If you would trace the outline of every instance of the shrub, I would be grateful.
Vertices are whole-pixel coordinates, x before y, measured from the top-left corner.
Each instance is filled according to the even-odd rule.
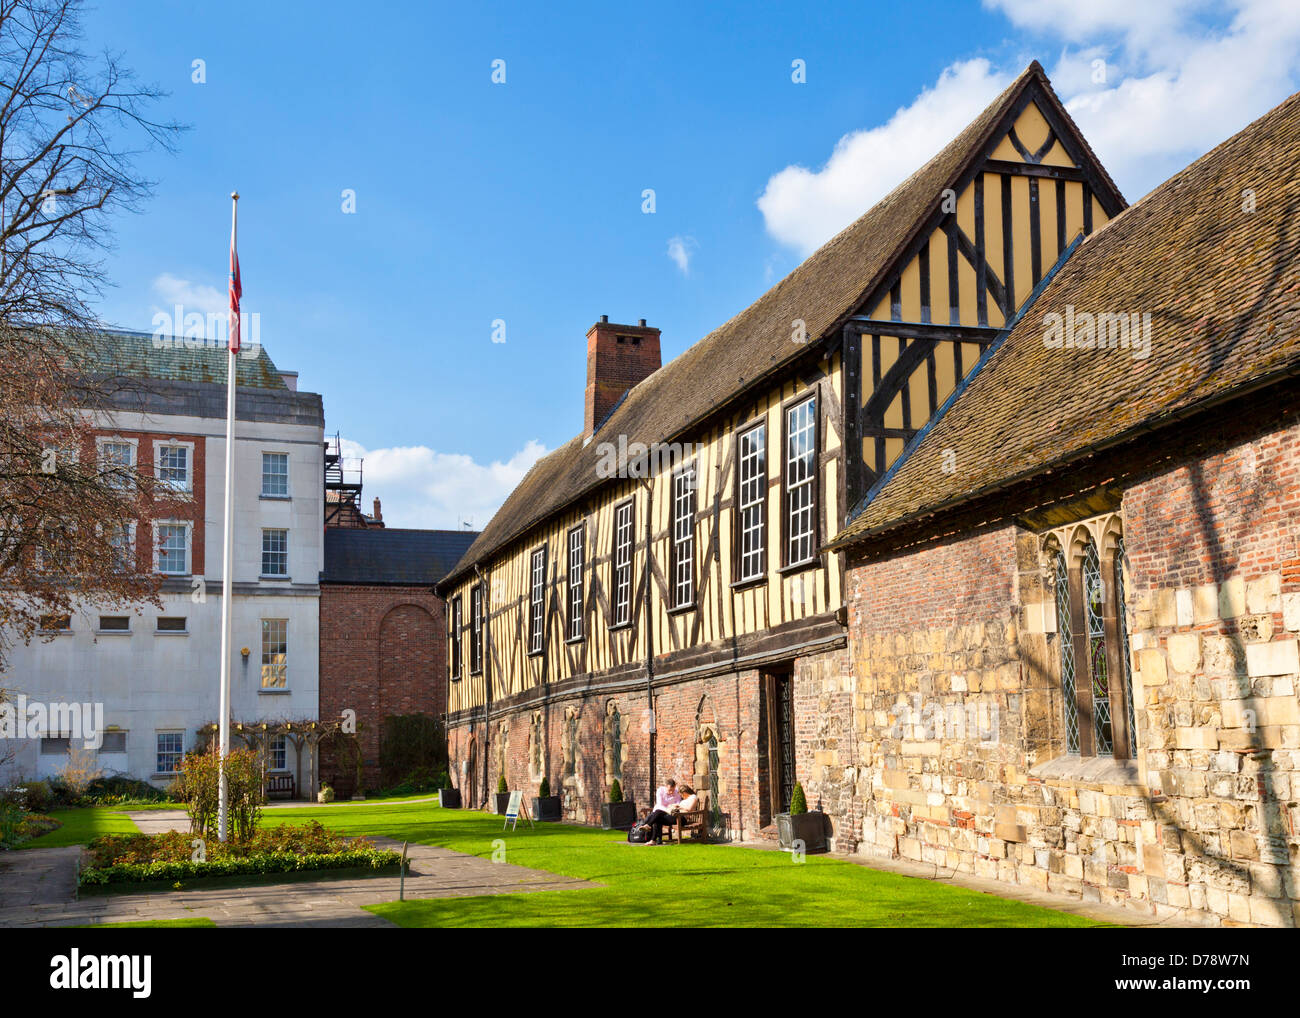
[[[623,794],[620,783],[618,779],[614,779],[610,788],[609,795],[609,803],[621,803],[623,800]]]
[[[53,791],[47,781],[35,780],[23,783],[26,790],[25,807],[35,813],[44,813],[53,807],[55,799]]]
[[[803,814],[808,812],[805,794],[803,789],[801,783],[796,783],[793,789],[789,811],[790,815],[796,815]]]
[[[509,790],[507,780],[503,772],[501,773],[498,780],[497,791],[498,794],[506,794]]]
[[[540,783],[538,793],[538,798],[546,798],[550,796],[551,792],[550,793],[549,779],[544,776]]]
[[[115,805],[131,802],[162,802],[168,799],[168,794],[145,781],[139,780],[123,775],[115,775],[92,780],[85,789],[83,800],[90,804],[103,805]]]
[[[100,777],[102,771],[98,764],[96,751],[83,747],[76,747],[69,750],[68,761],[59,774],[68,792],[71,802],[77,803],[82,800],[91,782]]]
[[[237,750],[228,754],[225,760],[228,800],[228,835],[238,842],[246,841],[252,837],[261,819],[262,793],[260,759],[254,750]],[[182,789],[191,823],[190,834],[214,837],[217,833],[219,781],[219,756],[215,753],[190,753],[181,761]]]
[[[445,733],[437,718],[427,714],[387,715],[381,725],[379,759],[381,778],[385,787],[407,780],[412,773],[423,770],[436,774],[446,769],[448,762]]]

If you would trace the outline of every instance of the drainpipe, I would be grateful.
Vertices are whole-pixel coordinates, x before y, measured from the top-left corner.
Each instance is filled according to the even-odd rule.
[[[646,666],[647,693],[650,727],[648,734],[649,786],[649,802],[653,805],[656,786],[656,742],[657,720],[655,715],[653,693],[653,617],[651,607],[652,522],[653,508],[653,475],[646,481],[645,540],[645,556],[643,586],[643,610],[645,614]]]
[[[483,614],[482,635],[483,672],[485,687],[483,759],[483,796],[482,805],[486,805],[489,785],[491,725],[492,682],[490,666],[491,659],[490,646],[490,589],[487,578],[475,562],[474,570],[482,591],[480,599]]]

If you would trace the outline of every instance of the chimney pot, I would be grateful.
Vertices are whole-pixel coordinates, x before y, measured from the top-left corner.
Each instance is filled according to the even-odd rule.
[[[645,318],[641,318],[638,323],[640,327],[646,327],[647,320]]]
[[[608,315],[600,315],[600,322],[603,324],[609,321]]]

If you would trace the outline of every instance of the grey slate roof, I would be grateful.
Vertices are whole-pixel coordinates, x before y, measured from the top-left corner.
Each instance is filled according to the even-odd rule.
[[[463,555],[478,536],[477,532],[464,531],[385,528],[331,528],[325,530],[323,583],[419,586],[431,586],[445,575]]]

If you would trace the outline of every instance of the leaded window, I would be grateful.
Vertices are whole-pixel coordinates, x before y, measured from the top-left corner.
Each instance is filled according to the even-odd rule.
[[[692,461],[672,476],[672,540],[673,608],[680,608],[693,604],[695,595],[694,578],[694,552],[696,497],[696,479],[695,466]]]
[[[786,565],[797,565],[811,560],[816,550],[815,524],[816,510],[816,397],[810,397],[787,410],[784,467],[786,548],[785,553]]]
[[[1060,654],[1067,748],[1068,752],[1076,755],[1080,751],[1073,636],[1071,630],[1072,620],[1068,570],[1064,553],[1057,551],[1053,554],[1058,638]]]
[[[542,547],[533,552],[531,557],[530,574],[529,648],[530,654],[541,654],[544,648],[544,595],[546,564],[546,548]]]
[[[568,532],[567,538],[568,552],[568,572],[567,581],[568,603],[568,639],[572,641],[582,640],[584,634],[583,623],[584,608],[583,581],[585,566],[585,527],[580,524]]]
[[[630,620],[634,504],[631,499],[617,506],[615,513],[613,568],[613,626],[627,625]]]
[[[745,581],[761,578],[766,571],[766,495],[767,485],[766,462],[766,424],[760,424],[742,433],[739,438],[738,463],[738,497],[737,502],[739,545],[738,580]]]
[[[1090,538],[1085,544],[1082,569],[1089,670],[1092,693],[1095,745],[1096,755],[1111,755],[1113,751],[1113,739],[1104,611],[1104,590],[1096,544]]]
[[[1124,541],[1121,535],[1117,541],[1113,561],[1114,580],[1122,665],[1130,744],[1136,746],[1136,725],[1131,666],[1131,651],[1127,629],[1126,602],[1123,567],[1124,551]]]

